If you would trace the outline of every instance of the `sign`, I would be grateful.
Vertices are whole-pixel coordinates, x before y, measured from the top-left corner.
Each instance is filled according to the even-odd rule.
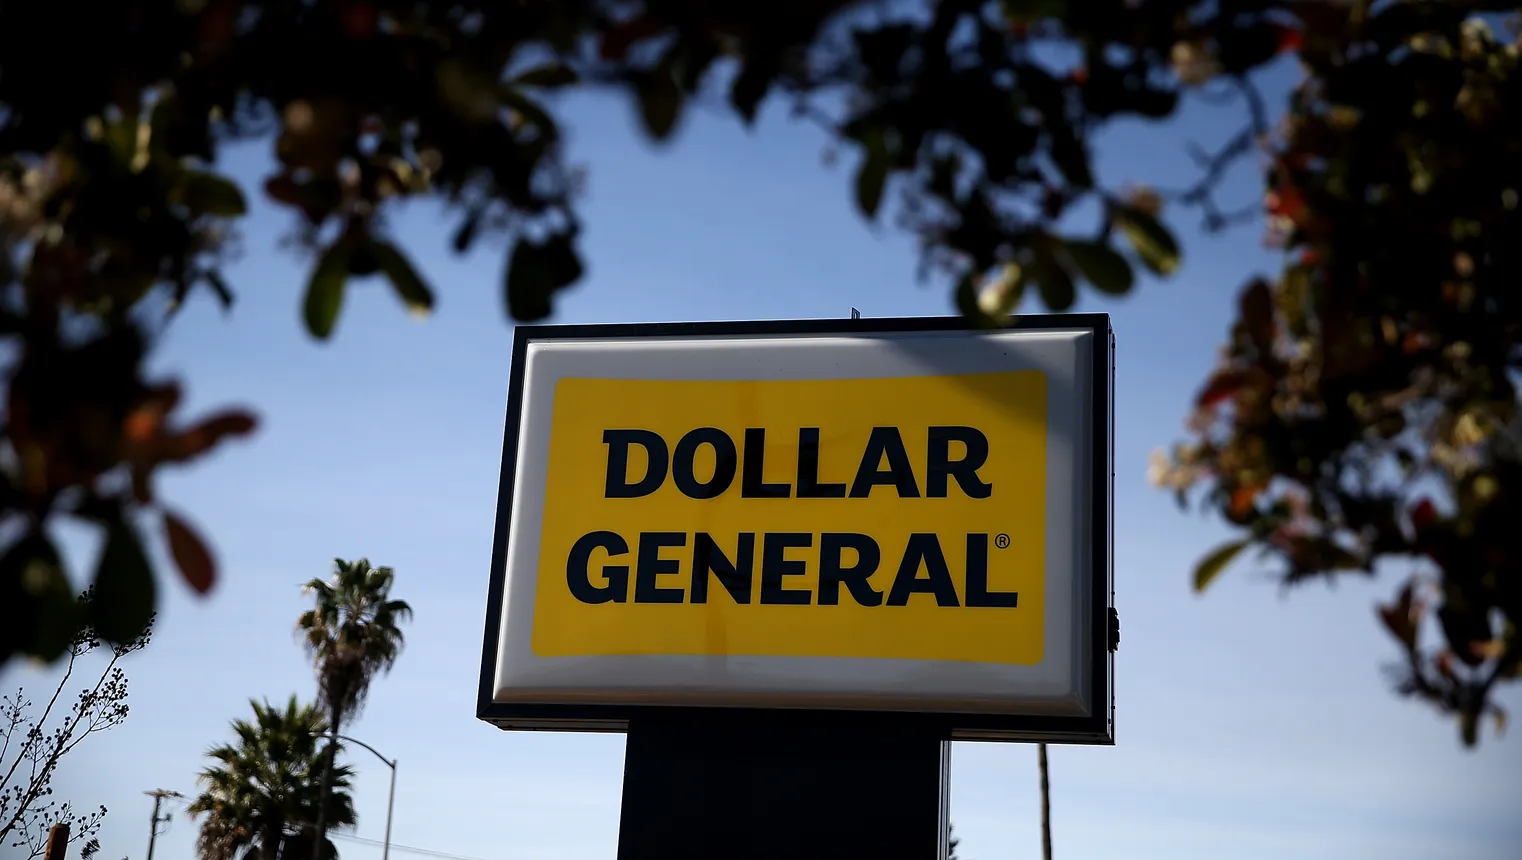
[[[1110,742],[1110,384],[1113,350],[1107,316],[1026,317],[1009,330],[967,332],[957,319],[517,327],[478,716],[508,728],[622,729],[641,708],[784,708],[934,720],[946,736]]]

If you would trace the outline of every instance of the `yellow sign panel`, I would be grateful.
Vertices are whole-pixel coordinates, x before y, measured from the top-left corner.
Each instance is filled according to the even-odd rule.
[[[542,657],[626,655],[718,655],[917,659],[1036,665],[1042,660],[1045,620],[1046,378],[1037,370],[943,376],[837,380],[671,381],[564,378],[555,389],[532,637],[533,652]]]

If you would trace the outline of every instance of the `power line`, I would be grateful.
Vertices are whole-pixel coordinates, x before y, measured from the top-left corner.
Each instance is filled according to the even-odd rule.
[[[441,858],[445,860],[483,860],[478,858],[427,849],[405,846],[392,842],[389,847],[394,850],[426,856]],[[379,847],[385,845],[382,841],[348,834],[332,832],[330,831],[329,836],[351,841],[373,845]]]

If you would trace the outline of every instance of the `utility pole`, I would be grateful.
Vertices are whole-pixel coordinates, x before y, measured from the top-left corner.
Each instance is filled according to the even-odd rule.
[[[158,824],[168,822],[172,819],[172,815],[159,816],[162,801],[166,798],[183,798],[182,794],[170,790],[156,789],[156,790],[144,792],[146,796],[154,797],[154,805],[150,823],[150,840],[146,860],[152,860],[157,833]]]
[[[65,822],[53,825],[50,830],[44,855],[44,860],[65,860],[68,845],[70,837],[70,824]]]

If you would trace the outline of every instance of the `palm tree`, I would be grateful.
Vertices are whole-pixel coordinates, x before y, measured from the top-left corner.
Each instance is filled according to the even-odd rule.
[[[207,754],[215,761],[199,775],[203,790],[187,808],[193,817],[203,817],[197,842],[197,853],[201,860],[274,860],[299,856],[298,851],[310,850],[315,838],[320,796],[316,788],[316,773],[326,758],[321,739],[328,727],[322,713],[312,705],[299,705],[294,695],[283,708],[253,701],[254,720],[236,720],[231,724],[237,741],[212,748]],[[352,772],[345,766],[333,771],[331,792],[327,794],[326,817],[334,826],[352,827],[357,819],[348,789]],[[320,840],[325,858],[336,858],[336,849],[325,837]]]
[[[399,624],[412,616],[407,602],[389,599],[394,573],[390,567],[372,568],[367,558],[351,562],[335,558],[335,569],[330,581],[314,578],[303,589],[314,596],[315,606],[301,615],[296,626],[316,671],[321,702],[327,710],[329,730],[332,734],[327,761],[323,769],[322,790],[326,794],[333,774],[338,732],[362,707],[372,679],[392,668],[405,642]],[[325,836],[324,807],[318,807],[317,833]],[[317,844],[312,845],[313,860],[321,860]]]

